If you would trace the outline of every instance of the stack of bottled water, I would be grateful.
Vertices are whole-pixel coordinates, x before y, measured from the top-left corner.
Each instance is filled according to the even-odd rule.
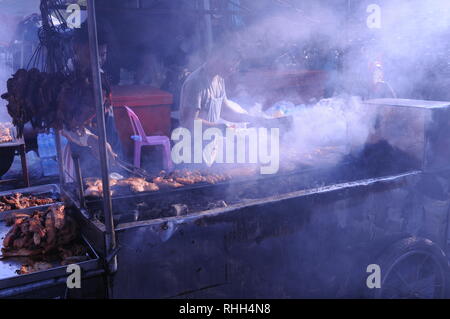
[[[58,174],[58,168],[56,147],[55,136],[53,129],[51,129],[48,134],[46,133],[42,133],[38,134],[37,138],[39,154],[41,160],[41,164],[44,176],[53,176]],[[61,137],[62,148],[67,144],[67,140],[63,137]]]

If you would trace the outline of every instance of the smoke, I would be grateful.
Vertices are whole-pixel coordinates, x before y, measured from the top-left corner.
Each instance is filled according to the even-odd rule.
[[[19,44],[14,42],[17,36],[19,22],[31,14],[40,12],[39,11],[40,0],[23,0],[19,1],[15,0],[0,0],[0,72],[0,94],[6,92],[6,81],[14,73],[13,60],[13,54],[15,53],[15,59],[21,56],[16,52],[19,52]],[[7,112],[5,100],[0,99],[0,122],[10,122],[11,119]]]
[[[352,94],[360,95],[364,98],[371,97],[370,88],[373,83],[372,73],[374,62],[380,62],[384,72],[384,79],[401,98],[430,99],[434,97],[428,92],[423,92],[435,84],[429,73],[438,72],[436,64],[443,60],[450,69],[450,6],[448,0],[439,0],[423,1],[418,0],[378,1],[291,1],[277,1],[288,5],[284,7],[268,6],[264,8],[267,12],[259,12],[257,19],[250,19],[246,27],[239,31],[236,38],[240,43],[244,57],[256,67],[263,67],[278,70],[289,67],[309,69],[325,69],[334,80],[334,91],[338,93],[346,92]],[[343,70],[330,68],[335,51],[341,52],[343,57]],[[378,3],[375,27],[370,25],[372,11],[367,11],[372,2]],[[288,60],[296,59],[295,65]]]
[[[297,1],[277,1],[288,5],[282,8],[267,6],[258,13],[258,17],[237,33],[235,39],[238,43],[246,64],[245,71],[253,69],[269,69],[275,77],[277,73],[289,69],[317,69],[327,71],[333,82],[334,98],[323,100],[316,104],[295,107],[293,130],[285,136],[281,162],[287,164],[306,159],[307,155],[317,153],[319,148],[328,147],[341,155],[334,159],[338,160],[350,152],[358,153],[368,140],[375,123],[376,112],[362,102],[366,99],[380,97],[391,92],[376,93],[375,89],[374,65],[380,64],[383,72],[375,80],[388,83],[399,98],[422,99],[439,99],[433,93],[435,88],[441,84],[434,75],[442,70],[436,65],[444,60],[450,69],[450,2],[446,0],[421,1],[417,0],[377,1]],[[241,103],[247,109],[259,100],[240,83],[235,95],[230,97]],[[375,28],[369,28],[371,12],[366,10],[372,2],[378,3],[379,15]],[[342,69],[329,68],[335,51],[343,52]],[[298,89],[298,98],[292,96],[292,92],[287,92],[283,100],[293,102],[291,106],[302,100],[301,89]],[[260,92],[274,93],[273,83],[261,82]],[[224,50],[228,49],[228,45],[224,43]],[[450,92],[447,97],[450,101]]]
[[[3,21],[0,25],[0,95],[6,92],[6,81],[12,75],[11,57],[8,51],[8,44],[10,40],[12,28],[11,24],[7,20],[3,19]],[[7,112],[6,106],[7,102],[0,98],[0,122],[10,122],[11,119]],[[0,14],[0,18],[4,15]]]
[[[297,110],[293,116],[294,121],[292,129],[284,136],[282,144],[281,159],[282,166],[297,166],[301,164],[318,166],[325,165],[334,165],[343,158],[347,154],[357,155],[362,149],[367,142],[374,127],[376,117],[376,113],[375,109],[368,109],[358,97],[341,96],[330,99],[324,99],[314,105],[308,106],[297,106]]]
[[[9,77],[12,73],[7,71],[9,69],[4,60],[2,54],[0,54],[0,93],[6,92],[6,82]],[[1,99],[0,100],[0,123],[5,122],[11,122],[11,118],[8,113],[7,110],[6,106],[7,102],[5,100]]]
[[[379,40],[374,43],[375,50],[383,53],[383,58],[386,62],[386,75],[394,88],[403,96],[410,98],[425,99],[428,95],[422,90],[428,86],[438,85],[440,83],[430,83],[434,81],[430,76],[430,71],[440,72],[436,68],[436,61],[443,58],[450,62],[449,40],[450,34],[450,3],[444,0],[419,1],[404,1],[395,6],[392,2],[387,2],[384,6],[384,15],[382,27],[380,31]],[[447,56],[439,56],[443,54]]]

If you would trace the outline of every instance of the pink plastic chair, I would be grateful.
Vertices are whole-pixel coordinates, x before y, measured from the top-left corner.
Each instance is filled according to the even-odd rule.
[[[143,146],[152,146],[161,145],[163,148],[163,161],[164,169],[171,171],[173,168],[173,164],[171,158],[171,154],[170,141],[168,137],[164,136],[147,136],[138,117],[130,108],[125,106],[127,112],[131,123],[134,135],[131,137],[134,141],[134,166],[141,168],[141,150]]]

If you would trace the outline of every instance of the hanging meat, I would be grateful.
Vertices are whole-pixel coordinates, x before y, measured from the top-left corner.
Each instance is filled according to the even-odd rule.
[[[55,122],[56,114],[56,107],[55,103],[57,94],[59,92],[61,84],[65,82],[65,76],[58,73],[51,74],[42,72],[34,68],[29,70],[19,69],[7,82],[7,92],[0,97],[8,101],[7,107],[9,115],[12,117],[13,123],[17,128],[17,137],[21,138],[23,134],[24,125],[30,121],[34,129],[49,129],[57,126]]]
[[[23,137],[23,128],[26,123],[30,122],[33,128],[47,130],[52,128],[57,129],[65,128],[74,131],[78,130],[86,126],[95,114],[95,103],[91,78],[88,74],[83,74],[76,72],[66,75],[59,73],[46,73],[34,68],[29,70],[19,69],[7,82],[7,92],[0,97],[8,101],[7,107],[9,115],[12,117],[13,123],[17,128],[17,138]],[[104,103],[106,107],[110,107],[110,89],[109,84],[103,75],[102,80],[104,99]]]

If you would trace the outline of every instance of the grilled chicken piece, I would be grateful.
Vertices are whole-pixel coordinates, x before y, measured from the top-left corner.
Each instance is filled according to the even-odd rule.
[[[45,235],[45,228],[42,226],[41,221],[38,214],[34,214],[31,218],[28,219],[29,227],[30,232],[37,233],[39,236],[44,237]]]
[[[90,186],[84,191],[85,196],[100,197],[102,193],[98,186]]]
[[[134,192],[155,191],[159,190],[158,186],[156,184],[147,182],[144,178],[140,178],[132,177],[134,178],[130,178],[118,181],[116,185],[119,186],[129,186],[132,191]]]
[[[39,246],[41,242],[41,235],[40,237],[39,233],[34,233],[33,237],[33,241],[36,246]]]
[[[158,191],[159,189],[159,188],[156,184],[147,182],[145,182],[141,184],[133,184],[131,185],[131,189],[136,192],[153,191]]]
[[[154,183],[159,186],[165,186],[175,188],[183,187],[184,185],[170,178],[168,179],[166,179],[162,177],[157,177],[153,179],[153,183]]]
[[[175,178],[175,181],[183,184],[190,185],[194,184],[197,182],[192,178],[180,177],[176,177],[178,178]]]
[[[13,248],[15,249],[19,249],[24,248],[25,245],[24,245],[26,241],[26,238],[25,237],[22,237],[15,239],[13,243]]]
[[[52,206],[51,208],[50,206],[51,213],[53,213],[55,223],[54,224],[56,229],[62,229],[65,223],[65,217],[64,206]]]
[[[159,189],[159,188],[155,183],[147,182],[144,186],[144,190],[147,191],[158,191]]]
[[[54,215],[49,213],[50,214],[47,214],[45,222],[45,228],[47,236],[47,244],[52,245],[54,245],[56,240],[56,230],[55,226]]]
[[[85,180],[85,184],[89,187],[93,186],[98,187],[101,189],[102,189],[102,180],[98,178],[86,178]],[[110,181],[110,186],[113,186],[117,184],[118,182],[118,180],[110,178],[109,183]]]
[[[18,225],[14,224],[5,237],[3,241],[3,246],[5,247],[11,247],[15,237],[16,237],[20,230]]]

